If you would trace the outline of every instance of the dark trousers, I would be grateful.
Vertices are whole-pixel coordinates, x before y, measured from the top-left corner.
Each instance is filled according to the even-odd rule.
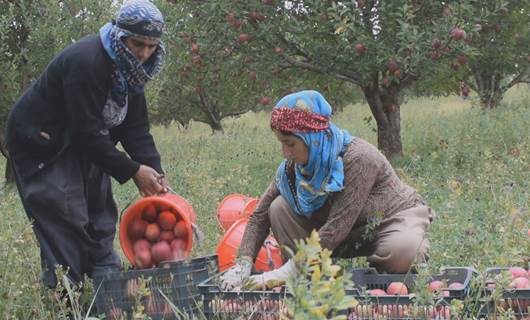
[[[32,226],[40,246],[42,273],[42,280],[46,286],[53,288],[57,283],[55,269],[58,264],[68,270],[67,275],[76,283],[82,280],[85,274],[92,277],[121,268],[121,260],[113,248],[118,212],[112,194],[110,177],[82,156],[69,148],[53,163],[29,178],[22,178],[17,169],[17,163],[13,164],[19,194],[28,217],[32,222]]]

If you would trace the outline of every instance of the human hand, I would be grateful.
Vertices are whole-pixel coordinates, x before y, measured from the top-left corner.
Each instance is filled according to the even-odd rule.
[[[134,176],[133,179],[142,197],[156,195],[162,193],[167,192],[167,186],[162,184],[165,183],[165,179],[157,171],[150,167],[144,165],[140,165],[139,169]]]
[[[222,290],[231,290],[238,287],[241,287],[244,281],[248,279],[251,273],[252,267],[252,259],[249,257],[242,257],[236,260],[236,264],[232,267],[220,277]]]
[[[286,284],[287,279],[295,275],[297,271],[294,261],[290,258],[284,265],[277,269],[252,276],[247,280],[245,284],[245,288],[249,290],[265,290],[274,288]]]

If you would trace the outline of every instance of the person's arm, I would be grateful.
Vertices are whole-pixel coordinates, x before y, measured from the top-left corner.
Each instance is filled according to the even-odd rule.
[[[239,251],[239,257],[250,257],[253,261],[257,255],[260,249],[270,232],[270,226],[271,226],[268,214],[269,212],[269,208],[273,200],[280,194],[275,181],[273,181],[262,196],[253,214],[252,214],[246,227]]]
[[[127,115],[123,123],[113,129],[113,136],[115,134],[129,156],[135,161],[148,166],[154,169],[160,174],[164,174],[161,164],[161,159],[153,138],[150,132],[150,128],[146,102],[144,93],[129,96],[129,105]]]
[[[334,195],[328,219],[325,223],[318,231],[320,238],[321,246],[330,250],[334,250],[348,235],[361,213],[369,196],[370,192],[376,181],[381,169],[381,163],[376,153],[364,149],[358,150],[354,149],[347,153],[344,158],[344,189]]]
[[[111,74],[104,74],[111,71],[99,65],[87,65],[91,62],[97,63],[97,59],[92,60],[81,57],[80,61],[72,62],[66,67],[63,84],[66,126],[72,137],[72,144],[77,148],[84,151],[92,162],[121,183],[125,182],[134,176],[140,168],[140,164],[132,160],[123,152],[119,151],[110,137],[109,132],[105,126],[102,117],[102,109],[106,101],[108,93],[108,82]]]

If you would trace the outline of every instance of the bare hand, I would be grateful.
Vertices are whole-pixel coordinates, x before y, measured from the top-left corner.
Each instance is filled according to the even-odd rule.
[[[134,176],[133,179],[140,193],[143,197],[148,196],[156,195],[167,191],[167,185],[164,178],[157,171],[150,167],[144,165],[140,165],[139,169]]]

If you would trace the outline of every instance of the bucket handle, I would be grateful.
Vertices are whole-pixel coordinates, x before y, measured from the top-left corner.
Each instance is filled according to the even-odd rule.
[[[268,263],[270,270],[274,270],[275,269],[274,262],[272,257],[272,253],[270,247],[270,246],[278,248],[280,248],[277,246],[271,241],[267,239],[264,242],[264,244],[266,251]]]

